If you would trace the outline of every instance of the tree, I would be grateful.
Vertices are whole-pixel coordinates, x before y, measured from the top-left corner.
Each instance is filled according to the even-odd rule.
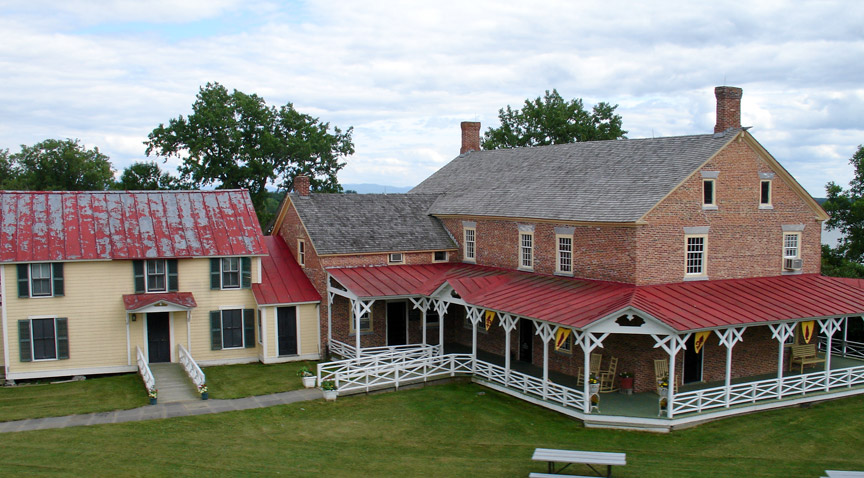
[[[504,109],[499,110],[499,120],[501,124],[498,128],[489,128],[484,134],[482,144],[483,150],[556,144],[624,138],[627,131],[621,129],[623,119],[613,111],[619,106],[601,102],[594,106],[591,113],[584,109],[582,99],[564,100],[554,88],[551,93],[547,90],[542,98],[538,97],[532,101],[526,99],[522,110],[513,110],[509,105]]]
[[[12,182],[15,188],[25,190],[106,190],[114,183],[114,172],[108,156],[100,153],[98,148],[86,149],[75,139],[58,140],[48,139],[31,146],[21,145],[21,151],[10,156],[17,174]]]
[[[124,190],[164,190],[185,189],[184,185],[176,178],[172,176],[167,172],[162,171],[157,163],[153,161],[147,162],[137,162],[124,169],[119,181],[114,185],[115,189]]]
[[[17,172],[14,167],[14,164],[9,154],[8,148],[4,150],[0,150],[0,190],[9,189],[13,188],[15,181],[17,178]]]
[[[281,190],[289,190],[296,175],[304,174],[310,177],[311,190],[319,192],[342,192],[336,174],[345,164],[341,160],[355,151],[351,138],[353,127],[343,133],[337,126],[331,134],[329,124],[295,110],[291,102],[278,108],[267,106],[263,98],[235,90],[230,94],[224,86],[217,83],[209,83],[200,89],[189,116],[171,119],[167,126],[161,124],[148,135],[146,154],[164,157],[178,157],[182,162],[179,169],[181,179],[194,187],[214,185],[220,188],[247,188],[262,224],[270,219],[264,210],[267,196],[266,184],[274,184]]]
[[[836,249],[823,248],[823,267],[828,266],[827,270],[823,268],[823,274],[837,274],[856,277],[864,277],[864,272],[860,266],[864,255],[864,148],[860,144],[857,150],[850,159],[850,164],[855,168],[854,176],[849,185],[849,189],[845,190],[832,181],[826,185],[827,199],[823,206],[831,217],[826,223],[827,230],[839,229],[843,235]]]

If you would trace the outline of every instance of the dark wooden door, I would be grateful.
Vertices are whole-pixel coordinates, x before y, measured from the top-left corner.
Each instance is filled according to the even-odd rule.
[[[407,344],[407,317],[406,302],[387,302],[387,345],[402,345]]]
[[[528,320],[519,320],[518,326],[519,334],[519,348],[518,359],[531,364],[533,360],[533,344],[534,330],[533,323]]]
[[[147,313],[147,331],[148,353],[149,363],[170,362],[170,338],[169,313],[165,312],[161,313]]]
[[[695,348],[695,335],[691,335],[686,344],[686,349],[684,353],[684,361],[683,382],[686,383],[698,382],[702,381],[702,372],[703,358],[705,350],[704,346],[697,355],[694,350]]]
[[[297,330],[296,307],[277,307],[277,314],[278,344],[278,353],[280,356],[287,355],[295,355],[298,353],[297,346]]]

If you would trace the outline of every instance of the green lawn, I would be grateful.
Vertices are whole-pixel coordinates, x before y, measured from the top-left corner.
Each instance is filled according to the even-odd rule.
[[[31,384],[0,388],[0,421],[9,421],[30,418],[35,418],[136,408],[147,404],[148,400],[144,386],[136,373],[122,375],[93,378],[78,382],[51,384]]]
[[[864,412],[864,396],[824,403],[808,408],[793,408],[728,419],[664,435],[639,432],[585,429],[576,421],[473,384],[451,384],[392,393],[343,397],[332,404],[321,400],[255,410],[145,422],[4,434],[0,454],[4,476],[251,476],[332,476],[527,477],[530,471],[543,471],[546,465],[529,460],[535,447],[627,452],[628,466],[614,470],[617,477],[819,477],[827,469],[864,469],[864,431],[859,422]],[[578,467],[569,473],[588,473]]]
[[[304,366],[308,366],[315,374],[317,362],[305,362],[292,362],[266,365],[259,363],[206,367],[201,370],[205,373],[210,398],[219,399],[229,399],[268,394],[294,390],[303,388],[302,381],[297,375],[297,371]]]

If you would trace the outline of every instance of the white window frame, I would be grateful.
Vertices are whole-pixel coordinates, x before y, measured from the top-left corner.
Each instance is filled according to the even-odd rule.
[[[528,270],[533,270],[534,266],[534,257],[533,253],[534,245],[534,236],[533,232],[524,231],[520,231],[519,236],[519,269]]]
[[[708,251],[707,242],[707,234],[689,234],[691,235],[685,235],[684,247],[685,245],[685,255],[684,259],[685,277],[703,277],[707,275],[707,255]],[[690,272],[690,256],[691,252],[690,245],[691,239],[702,239],[700,255],[700,264],[701,270],[697,272]]]
[[[573,338],[574,334],[572,331],[567,337],[563,345],[555,351],[562,354],[572,355],[573,351]],[[554,338],[553,341],[554,343]]]
[[[449,258],[449,254],[448,251],[434,251],[432,254],[432,262],[447,262]],[[438,253],[442,253],[444,254],[444,258],[439,260],[440,259],[436,259],[436,254],[440,254]]]
[[[57,339],[57,316],[31,316],[27,318],[30,331],[30,352],[31,361],[36,362],[40,362],[55,361],[59,360],[59,349]],[[33,320],[53,320],[54,326],[54,358],[45,358],[37,359],[35,352],[35,336],[33,332]]]
[[[361,316],[360,321],[361,328],[360,329],[360,335],[370,333],[374,331],[374,326],[372,309],[371,308]],[[352,335],[356,334],[355,321],[353,315],[353,307],[351,307],[349,313],[349,335]],[[362,325],[365,320],[368,320],[369,325],[368,328],[363,328]]]
[[[702,203],[703,209],[717,209],[717,200],[716,202],[717,191],[716,187],[717,185],[716,178],[706,178],[702,177]],[[705,200],[706,192],[706,185],[710,183],[711,185],[711,193],[710,202]]]
[[[800,259],[801,245],[801,232],[783,232],[783,259]],[[791,237],[795,237],[795,245],[790,247],[787,242],[787,238]],[[794,255],[789,255],[789,250],[794,248]]]
[[[146,259],[144,265],[144,271],[145,291],[148,293],[157,293],[168,292],[168,273],[167,260],[161,259]],[[162,289],[150,289],[150,279],[151,275],[155,277],[161,275],[163,278],[163,283],[164,285]],[[163,270],[161,274],[157,272],[152,274],[150,272],[150,263],[156,264],[161,262]]]
[[[773,209],[773,181],[770,179],[760,179],[759,198],[759,209]],[[762,202],[762,191],[766,182],[767,184],[768,198],[768,202]]]
[[[388,256],[388,263],[391,264],[404,264],[405,262],[405,257],[404,253],[399,252],[397,253],[389,253]]]
[[[242,257],[226,257],[220,259],[220,288],[223,290],[236,290],[242,288]],[[236,274],[237,278],[237,286],[226,286],[226,274]],[[236,271],[232,270],[225,270],[226,264],[236,260],[237,267]]]
[[[465,260],[469,262],[476,262],[477,251],[476,244],[476,227],[463,227],[463,255]]]
[[[29,296],[32,298],[45,298],[54,297],[54,289],[53,285],[54,281],[53,270],[53,263],[33,263],[29,265]],[[34,280],[35,276],[34,271],[34,266],[38,266],[40,268],[43,266],[47,266],[48,270],[48,288],[50,292],[47,294],[34,294]],[[43,276],[35,280],[47,280]]]
[[[556,244],[556,272],[560,274],[573,275],[573,235],[558,234],[555,236]],[[563,268],[562,254],[570,254],[568,259],[569,264],[567,269]],[[569,241],[569,251],[562,250],[561,243],[562,239]]]
[[[305,258],[306,254],[305,241],[304,239],[297,239],[297,262],[301,267],[305,267]]]
[[[222,350],[232,350],[245,348],[245,325],[244,310],[243,306],[228,306],[226,307],[220,307],[220,329]],[[240,335],[241,339],[241,345],[239,346],[225,347],[225,330],[224,313],[227,311],[238,311],[240,315],[241,333]]]

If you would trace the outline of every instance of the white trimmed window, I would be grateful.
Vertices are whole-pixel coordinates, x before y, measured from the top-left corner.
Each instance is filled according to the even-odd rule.
[[[370,311],[363,314],[360,318],[360,333],[372,332],[373,328],[372,314],[370,309]],[[349,332],[352,334],[356,333],[355,321],[352,308],[351,312],[349,315]]]
[[[63,273],[63,263],[35,263],[31,264],[17,264],[18,284],[18,298],[36,298],[60,296],[64,296]]]
[[[715,207],[716,205],[715,188],[716,184],[715,179],[712,178],[708,179],[703,179],[703,207]]]
[[[533,269],[533,233],[522,232],[520,235],[520,268],[527,269]]]
[[[69,359],[68,330],[67,318],[44,317],[42,318],[32,318],[18,321],[19,333],[19,357],[21,362],[65,359]]]
[[[558,353],[572,354],[572,349],[573,333],[570,333],[567,338],[564,342],[557,350]]]
[[[229,310],[222,310],[222,349],[239,348],[244,348],[244,329],[242,309],[233,309]]]
[[[767,208],[772,205],[772,180],[760,180],[760,207]]]
[[[252,348],[256,346],[255,309],[244,309],[240,307],[228,307],[210,312],[211,336],[211,350],[246,348]]]
[[[404,257],[403,253],[390,253],[388,256],[388,262],[391,264],[399,264],[404,263]]]
[[[167,269],[165,260],[146,260],[146,292],[167,292]]]
[[[435,251],[433,254],[433,262],[446,262],[448,259],[448,252],[446,251]]]
[[[800,257],[800,233],[784,233],[784,259],[795,259]]]
[[[466,228],[463,230],[464,250],[464,259],[472,262],[476,260],[476,228]]]
[[[222,258],[221,263],[221,283],[223,289],[240,289],[240,277],[241,261],[239,257],[228,257],[226,258]]]
[[[305,247],[305,241],[302,239],[298,239],[297,244],[297,262],[301,267],[305,267],[305,256],[306,252]]]
[[[573,241],[573,236],[565,235],[556,235],[557,243],[557,260],[556,269],[558,273],[570,274],[573,272],[572,263]]]
[[[686,236],[685,274],[688,276],[696,276],[705,275],[706,244],[707,240],[707,236],[703,235]]]
[[[30,264],[30,271],[31,297],[44,297],[53,295],[52,288],[52,269],[51,264],[47,263]]]

